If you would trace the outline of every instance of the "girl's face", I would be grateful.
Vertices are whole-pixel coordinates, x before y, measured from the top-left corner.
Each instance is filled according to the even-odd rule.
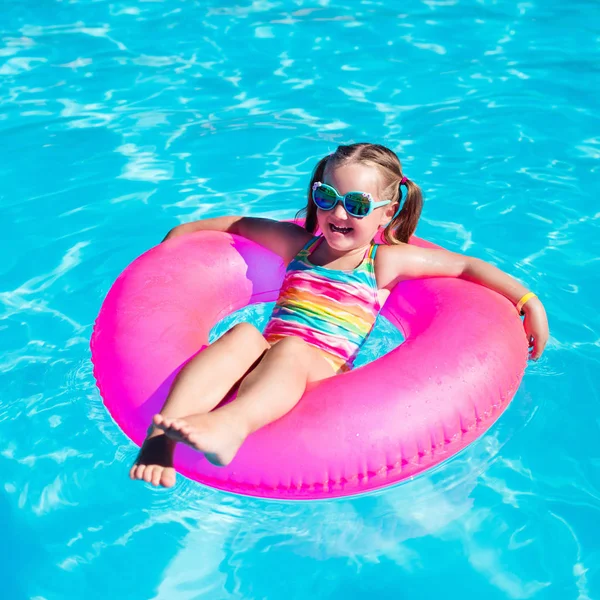
[[[326,211],[317,208],[317,223],[331,249],[342,251],[349,251],[370,243],[380,227],[385,226],[392,218],[398,203],[389,204],[375,209],[368,216],[361,218],[353,217],[347,213],[342,203],[338,202],[332,210]],[[375,168],[360,164],[348,164],[325,170],[323,183],[330,185],[342,196],[351,191],[359,191],[371,194],[374,201],[388,200],[388,198],[380,198],[380,189],[378,172]]]

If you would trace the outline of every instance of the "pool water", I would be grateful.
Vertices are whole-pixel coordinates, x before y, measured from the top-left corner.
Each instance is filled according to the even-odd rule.
[[[2,598],[196,599],[484,598],[588,599],[600,597],[599,363],[600,215],[597,202],[600,147],[598,107],[600,10],[597,2],[433,0],[404,2],[317,0],[239,2],[99,0],[4,0],[0,13],[0,250],[0,497]],[[418,236],[489,261],[527,283],[543,299],[550,318],[551,338],[542,360],[530,365],[513,403],[494,427],[460,455],[412,481],[362,497],[320,502],[272,502],[220,493],[182,478],[170,492],[127,480],[127,472],[138,451],[106,413],[93,379],[89,348],[92,325],[105,293],[124,267],[179,222],[233,213],[289,218],[303,206],[308,178],[316,161],[341,143],[367,140],[387,144],[399,152],[406,174],[422,186],[427,198]],[[385,328],[374,339],[368,359],[385,350],[389,341]]]

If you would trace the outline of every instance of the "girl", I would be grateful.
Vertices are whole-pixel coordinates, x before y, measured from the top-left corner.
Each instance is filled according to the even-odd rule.
[[[179,373],[160,413],[156,416],[129,477],[170,488],[176,482],[172,459],[176,442],[186,443],[205,455],[215,465],[229,465],[248,434],[283,416],[295,406],[309,385],[349,369],[391,290],[401,280],[429,277],[458,277],[484,285],[508,298],[525,317],[524,328],[535,360],[541,355],[548,338],[548,325],[543,304],[515,279],[483,261],[443,250],[425,249],[407,244],[417,225],[423,203],[420,188],[404,176],[397,154],[380,145],[361,143],[341,147],[318,163],[309,186],[305,227],[260,218],[222,217],[176,226],[165,239],[200,230],[216,230],[244,236],[280,255],[288,266],[278,300],[264,334],[248,323],[240,323],[191,360]],[[215,408],[237,383],[239,388],[236,400],[222,407]],[[376,245],[373,240],[380,229],[386,244]],[[402,204],[402,188],[407,190]]]

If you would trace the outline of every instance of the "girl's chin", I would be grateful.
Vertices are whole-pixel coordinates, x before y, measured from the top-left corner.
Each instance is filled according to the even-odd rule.
[[[328,245],[332,248],[341,250],[350,248],[356,245],[356,241],[352,233],[342,234],[329,231],[324,233],[325,238],[327,241]]]

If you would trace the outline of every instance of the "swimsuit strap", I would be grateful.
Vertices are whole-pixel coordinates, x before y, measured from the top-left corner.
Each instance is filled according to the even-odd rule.
[[[368,257],[370,261],[374,262],[375,260],[376,253],[379,246],[379,245],[373,242],[368,252]]]
[[[318,244],[323,238],[322,234],[321,236],[315,236],[305,244],[305,245],[300,252],[304,251],[308,254],[307,255],[312,253],[315,249]]]
[[[314,249],[314,247],[321,238],[321,236],[315,236],[309,240],[301,249],[290,263],[290,265],[297,260],[301,260],[299,261],[305,260]]]
[[[379,299],[379,290],[376,277],[375,268],[375,259],[377,250],[380,244],[372,243],[368,255],[368,259],[365,263],[365,269],[368,273],[372,288],[374,296],[375,302],[374,308],[377,314],[378,314],[381,309],[381,305]]]

